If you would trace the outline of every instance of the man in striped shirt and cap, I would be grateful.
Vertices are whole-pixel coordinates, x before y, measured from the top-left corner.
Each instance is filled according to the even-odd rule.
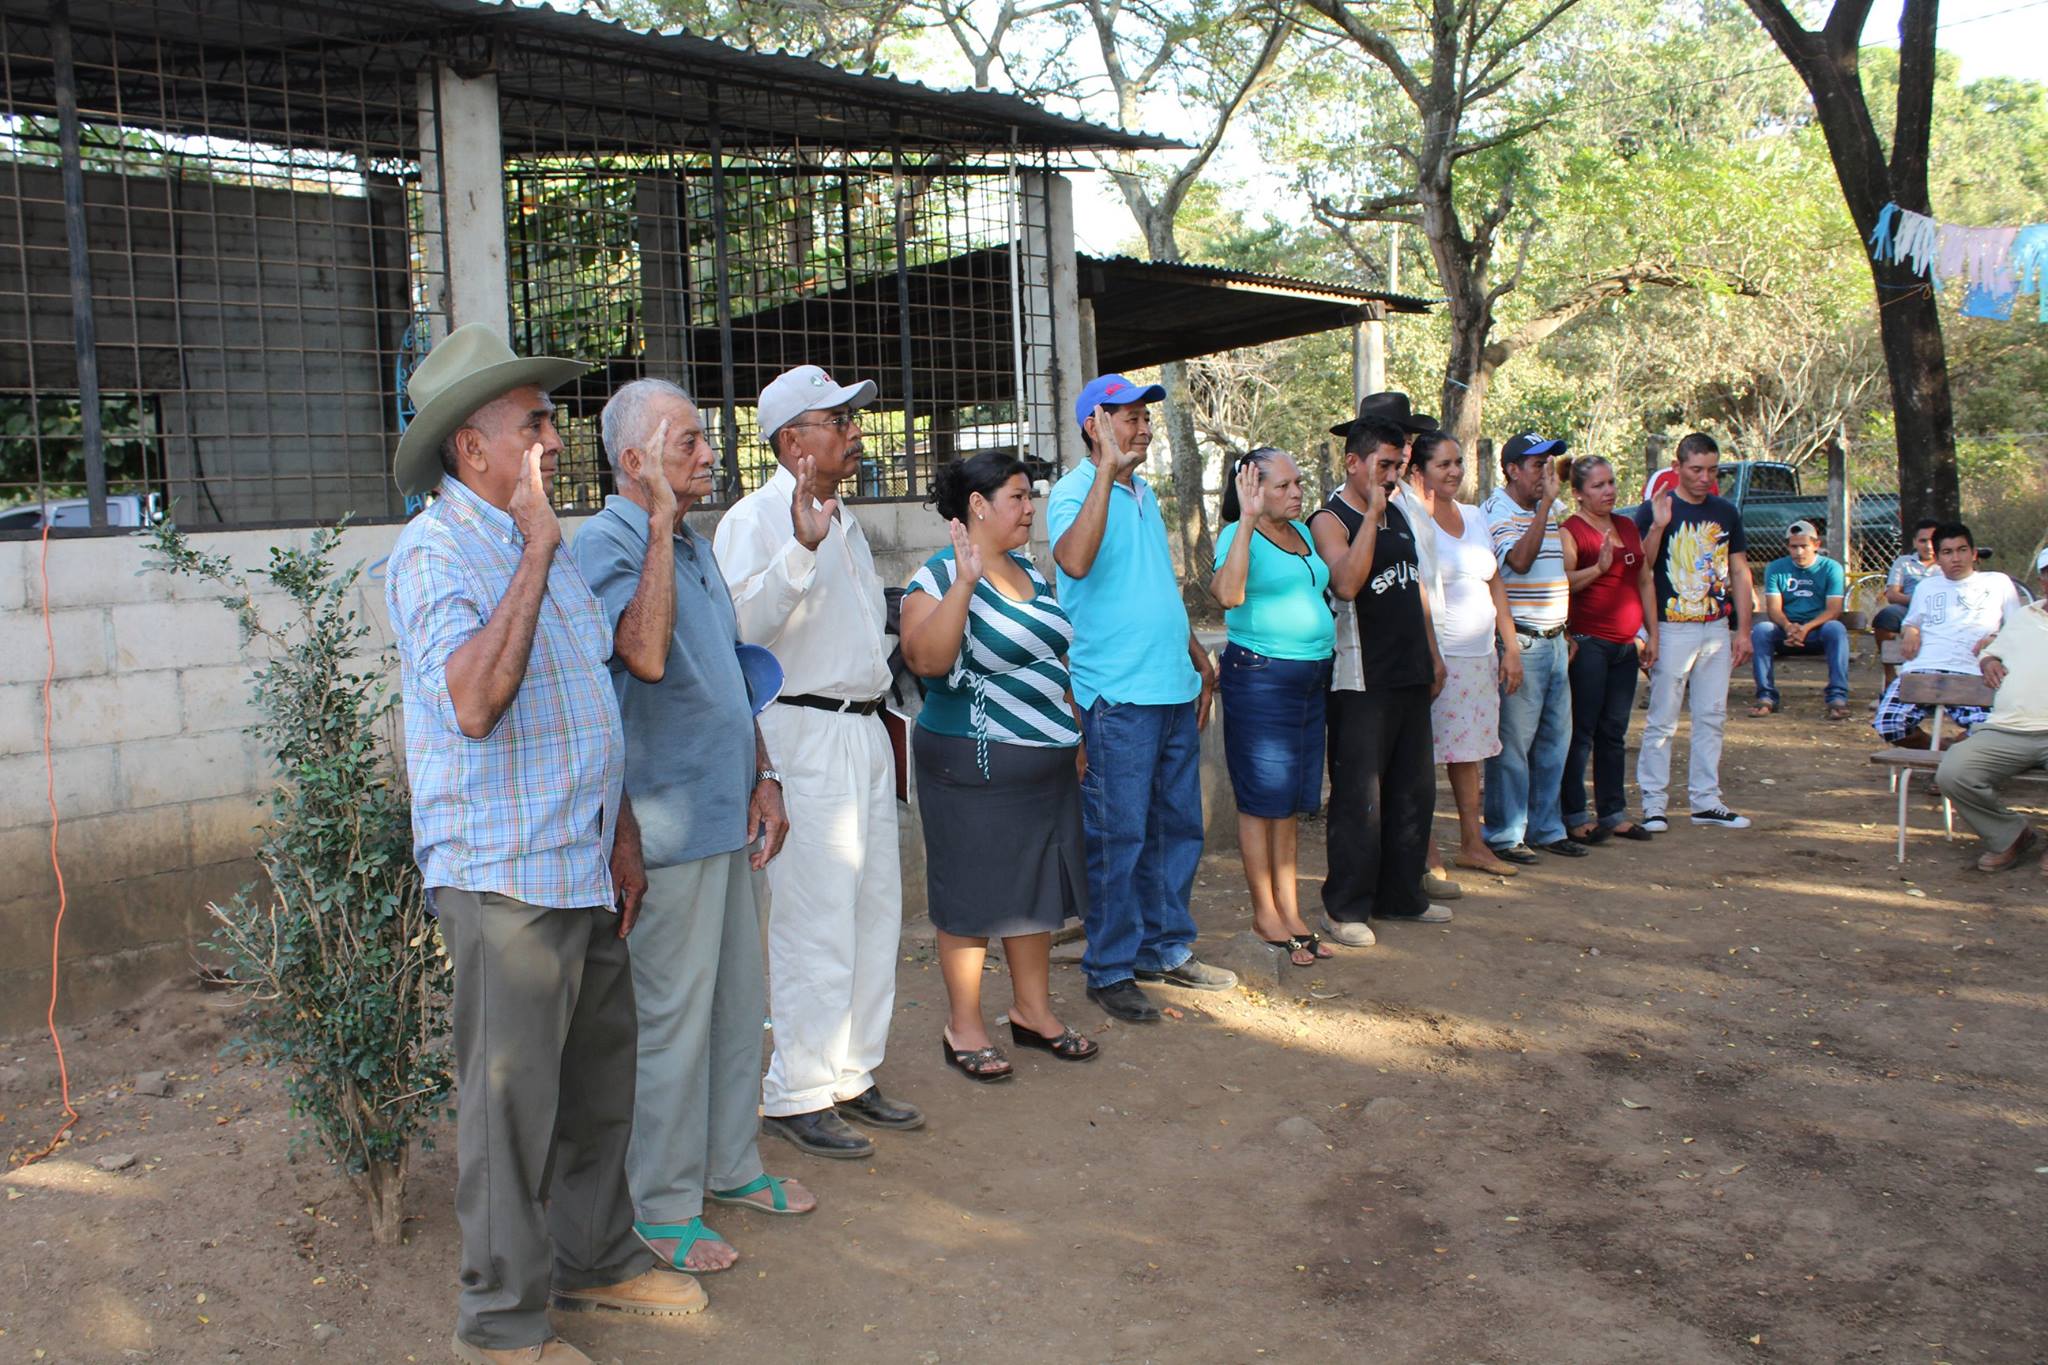
[[[1482,505],[1521,649],[1524,681],[1514,692],[1503,690],[1500,715],[1501,753],[1486,761],[1484,780],[1484,838],[1499,858],[1516,863],[1536,863],[1531,845],[1562,857],[1585,857],[1586,847],[1568,837],[1561,814],[1561,780],[1572,731],[1567,638],[1568,584],[1555,508],[1560,484],[1554,460],[1568,449],[1564,441],[1521,432],[1506,443],[1500,456],[1504,484]],[[1598,830],[1587,842],[1606,837]]]

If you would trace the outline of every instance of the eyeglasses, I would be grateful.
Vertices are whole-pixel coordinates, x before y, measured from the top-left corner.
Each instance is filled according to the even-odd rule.
[[[828,427],[842,432],[858,424],[860,419],[856,412],[824,417],[820,420],[811,422],[792,422],[787,425],[794,427]]]

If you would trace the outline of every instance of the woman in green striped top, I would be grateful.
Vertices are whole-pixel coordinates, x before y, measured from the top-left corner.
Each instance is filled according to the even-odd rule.
[[[1090,1060],[1099,1048],[1061,1024],[1052,1011],[1049,990],[1050,933],[1084,912],[1087,883],[1079,788],[1081,734],[1072,711],[1065,657],[1073,632],[1048,583],[1018,550],[1027,543],[1034,515],[1028,475],[1022,463],[1002,452],[987,452],[940,468],[929,499],[949,522],[952,545],[931,556],[910,581],[900,609],[903,659],[928,685],[912,744],[926,857],[928,901],[950,1005],[942,1043],[946,1061],[976,1081],[1001,1081],[1015,1073],[1006,1055],[990,1041],[981,1013],[980,992],[987,940],[1001,937],[1012,980],[1011,1037],[1014,1046],[1042,1049],[1062,1060]]]

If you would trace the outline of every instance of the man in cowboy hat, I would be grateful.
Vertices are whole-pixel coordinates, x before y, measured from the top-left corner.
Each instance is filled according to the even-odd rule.
[[[691,1278],[658,1268],[634,1235],[624,1165],[635,1091],[635,1010],[626,941],[646,885],[634,824],[623,800],[623,731],[605,661],[612,648],[604,613],[562,545],[546,486],[562,447],[547,392],[589,368],[571,360],[518,357],[484,325],[457,328],[423,360],[407,385],[416,409],[395,454],[395,481],[406,494],[440,494],[401,534],[388,563],[387,604],[400,656],[415,852],[454,967],[453,1031],[459,1092],[457,1214],[462,1235],[460,1308],[453,1349],[473,1363],[536,1359],[566,1365],[589,1358],[553,1335],[547,1309],[610,1308],[662,1317],[698,1311],[706,1300]]]
[[[873,1154],[873,1143],[844,1120],[897,1131],[924,1125],[918,1108],[883,1096],[873,1074],[883,1059],[894,1000],[901,899],[893,752],[879,712],[890,682],[884,592],[864,532],[836,495],[841,483],[857,474],[864,448],[857,411],[875,400],[872,380],[841,386],[814,364],[778,375],[760,394],[757,427],[781,467],[762,487],[738,501],[718,525],[713,546],[737,610],[741,639],[771,649],[784,666],[784,690],[759,719],[769,750],[789,765],[783,783],[791,832],[783,851],[766,869],[770,892],[768,968],[774,1050],[763,1088],[763,1127],[813,1155],[856,1160]]]

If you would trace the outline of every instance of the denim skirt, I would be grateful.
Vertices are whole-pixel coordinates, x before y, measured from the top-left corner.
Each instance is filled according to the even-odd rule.
[[[1290,660],[1267,657],[1230,642],[1221,655],[1219,677],[1225,757],[1238,812],[1267,820],[1314,813],[1320,808],[1324,761],[1326,696],[1332,674],[1332,660]]]

